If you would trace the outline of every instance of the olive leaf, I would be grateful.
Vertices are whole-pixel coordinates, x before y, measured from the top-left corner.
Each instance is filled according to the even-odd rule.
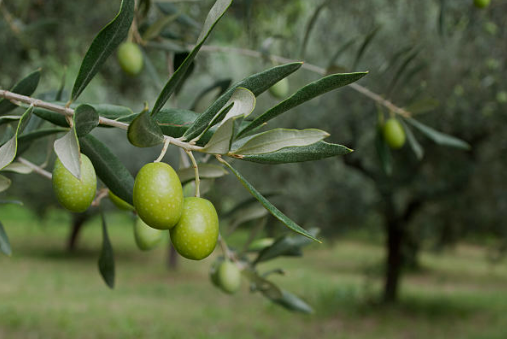
[[[411,118],[405,118],[405,121],[411,125],[422,133],[427,137],[439,145],[453,147],[465,150],[469,150],[471,147],[468,143],[462,140],[447,134],[438,131],[428,126],[423,124],[416,120]]]
[[[35,91],[39,83],[41,70],[38,69],[27,76],[21,80],[11,88],[11,92],[19,94],[28,96],[32,95]],[[12,103],[9,100],[1,98],[0,101],[0,115],[3,115],[13,110],[19,106]]]
[[[10,243],[7,235],[3,226],[1,222],[0,223],[0,252],[1,252],[8,256],[11,256],[12,252]]]
[[[102,247],[98,263],[99,270],[102,277],[109,288],[113,289],[115,282],[115,267],[113,247],[112,246],[108,234],[106,221],[104,213],[102,209],[100,209],[101,218],[102,224],[102,228],[103,238]]]
[[[18,123],[17,129],[13,137],[0,147],[0,170],[8,165],[15,159],[17,151],[18,143],[18,136],[22,133],[24,129],[27,125],[30,118],[33,110],[33,106],[30,106],[25,112],[22,116]]]
[[[154,119],[150,115],[149,111],[145,109],[145,111],[138,115],[130,124],[128,128],[127,135],[129,140],[132,145],[139,147],[149,147],[154,146],[160,144],[164,142],[164,137],[160,127]]]
[[[81,179],[81,157],[79,141],[78,140],[75,127],[73,127],[62,137],[58,139],[54,142],[54,150],[56,154],[62,163],[65,168],[75,177],[79,180]]]
[[[221,166],[202,163],[204,164],[198,164],[199,173],[199,177],[202,178],[209,179],[218,178],[228,174],[228,172]],[[184,184],[195,179],[195,171],[193,167],[183,168],[178,170],[177,173],[179,177],[182,184]]]
[[[91,132],[94,128],[98,126],[99,122],[99,115],[92,105],[82,104],[75,109],[74,120],[76,132],[76,136],[80,137],[84,136]]]
[[[226,154],[229,152],[234,134],[235,124],[234,118],[225,121],[222,125],[220,125],[213,135],[208,143],[204,146],[203,151],[207,153],[214,154]]]
[[[2,192],[6,190],[10,187],[11,183],[11,180],[8,178],[2,175],[0,175],[0,192]]]

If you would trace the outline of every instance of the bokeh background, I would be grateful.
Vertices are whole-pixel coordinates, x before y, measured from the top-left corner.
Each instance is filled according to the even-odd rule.
[[[313,315],[293,314],[248,291],[246,280],[240,293],[231,297],[220,293],[209,283],[208,270],[215,256],[198,263],[180,258],[171,264],[168,244],[146,254],[136,250],[132,234],[132,217],[109,206],[108,220],[117,263],[117,286],[113,292],[104,285],[95,267],[101,244],[100,222],[93,211],[81,218],[63,211],[57,204],[48,181],[35,175],[8,174],[14,185],[0,199],[20,199],[24,206],[0,206],[0,217],[12,243],[13,257],[0,256],[0,338],[286,338],[430,338],[505,338],[507,334],[507,194],[507,81],[507,1],[495,0],[485,9],[477,9],[471,1],[430,0],[426,1],[379,0],[333,1],[236,0],[205,44],[235,49],[216,51],[204,49],[197,57],[193,73],[171,105],[189,109],[198,93],[221,78],[236,81],[274,65],[268,55],[276,55],[339,71],[370,71],[360,84],[411,111],[417,120],[466,141],[473,147],[468,151],[439,146],[416,132],[426,154],[420,162],[407,146],[393,153],[393,175],[384,175],[374,145],[378,106],[369,98],[347,87],[310,101],[270,123],[272,127],[321,128],[331,133],[330,141],[355,149],[351,155],[307,163],[271,166],[236,162],[237,167],[262,192],[277,192],[271,199],[279,208],[305,228],[319,227],[324,244],[307,247],[302,258],[278,259],[266,264],[266,269],[282,267],[287,274],[272,279],[299,295],[316,309]],[[44,71],[37,95],[57,90],[64,76],[69,91],[83,56],[95,35],[116,14],[120,1],[4,0],[0,2],[0,88],[5,89],[39,66]],[[147,46],[144,51],[153,65],[136,78],[126,76],[112,57],[80,98],[83,102],[119,104],[141,111],[145,100],[152,105],[169,74],[167,65],[173,52]],[[404,236],[402,278],[397,301],[387,306],[381,303],[385,278],[387,198],[400,216]],[[172,1],[184,20],[167,25],[164,32],[171,40],[193,44],[212,1]],[[160,148],[137,149],[129,144],[123,131],[109,129],[92,132],[112,148],[133,174],[158,155]],[[222,214],[249,195],[232,175],[216,181],[207,196]],[[289,77],[291,93],[321,76],[303,68]],[[50,140],[45,140],[33,146],[25,156],[37,164],[45,161]],[[279,102],[267,93],[257,98],[256,115]],[[269,218],[265,236],[279,236],[287,229]],[[247,237],[248,223],[227,240],[238,245]],[[164,160],[177,168],[180,154],[172,149]],[[162,13],[152,5],[148,22]],[[78,238],[72,238],[72,230],[82,221]],[[248,57],[249,51],[260,51],[264,57]]]

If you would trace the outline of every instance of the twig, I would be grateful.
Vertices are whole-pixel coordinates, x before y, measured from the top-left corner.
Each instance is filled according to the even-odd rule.
[[[195,179],[195,195],[196,197],[200,197],[200,180],[198,166],[196,161],[191,151],[186,151],[186,152],[192,163],[193,169],[194,167]]]
[[[18,157],[17,160],[25,165],[26,165],[32,169],[33,169],[33,171],[42,176],[46,178],[51,180],[52,178],[52,174],[33,163],[22,157]]]
[[[412,114],[408,111],[397,106],[388,100],[385,99],[381,96],[373,92],[367,88],[356,83],[353,83],[348,85],[352,89],[364,95],[370,99],[384,106],[390,110],[404,117],[410,117]],[[265,58],[265,55],[258,51],[248,49],[229,47],[205,45],[201,47],[201,51],[231,53],[258,58]],[[305,62],[302,66],[302,68],[321,75],[327,75],[327,69]],[[271,60],[280,63],[287,63],[296,62],[299,61],[276,55],[270,55]],[[193,48],[193,45],[189,45],[188,48]]]
[[[65,107],[50,103],[37,99],[0,89],[0,96],[12,102],[17,105],[21,103],[28,104],[41,108],[47,109],[65,116],[73,116],[75,113],[74,109],[69,107]],[[202,152],[203,147],[190,144],[181,140],[164,135],[164,141],[169,140],[171,144],[182,148],[186,150]],[[127,131],[130,124],[110,119],[103,117],[99,117],[99,124],[119,128]]]

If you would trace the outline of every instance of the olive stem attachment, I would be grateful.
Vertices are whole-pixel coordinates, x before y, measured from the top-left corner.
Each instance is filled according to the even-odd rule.
[[[167,152],[168,148],[171,142],[171,139],[165,139],[164,141],[164,145],[161,152],[159,156],[154,162],[156,163],[161,161]]]
[[[195,178],[195,195],[196,197],[200,197],[200,180],[198,166],[194,156],[193,155],[191,151],[187,150],[186,151],[186,152],[190,159],[192,163],[192,167],[194,168]]]
[[[105,188],[103,188],[97,192],[96,197],[93,201],[91,205],[92,206],[99,206],[102,199],[103,198],[109,193],[109,189]]]

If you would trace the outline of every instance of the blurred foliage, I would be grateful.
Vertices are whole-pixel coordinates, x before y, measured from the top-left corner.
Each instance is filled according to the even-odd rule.
[[[394,174],[384,181],[395,189],[397,208],[403,208],[413,199],[422,197],[428,201],[416,215],[410,230],[416,239],[430,239],[434,245],[449,244],[466,235],[507,238],[507,228],[504,221],[507,216],[507,135],[501,131],[506,122],[507,26],[505,20],[507,2],[494,2],[488,10],[477,10],[471,2],[378,0],[329,1],[317,15],[313,25],[309,24],[322,1],[237,0],[212,35],[208,44],[240,47],[298,59],[307,27],[311,27],[305,48],[305,61],[325,68],[330,65],[346,71],[371,71],[360,83],[402,107],[420,107],[417,119],[443,132],[458,136],[473,145],[469,153],[441,147],[415,133],[425,150],[425,157],[420,163],[407,147],[394,153]],[[327,235],[339,235],[348,230],[362,228],[378,233],[382,232],[379,208],[381,200],[373,181],[349,164],[358,161],[376,175],[382,175],[373,143],[377,109],[373,101],[348,89],[323,96],[295,109],[290,115],[271,122],[270,126],[301,128],[311,122],[313,126],[329,130],[333,142],[341,143],[357,150],[345,160],[338,158],[318,162],[269,167],[262,165],[237,165],[249,180],[265,192],[282,191],[273,201],[306,228],[319,227]],[[89,1],[85,2],[20,0],[4,1],[0,4],[0,46],[10,46],[0,49],[0,88],[8,88],[23,75],[38,67],[43,67],[42,88],[54,90],[65,73],[68,81],[77,75],[80,60],[93,37],[117,11],[117,1]],[[147,49],[159,79],[148,71],[134,79],[123,74],[112,57],[82,97],[86,101],[118,103],[141,111],[144,99],[152,105],[160,88],[160,80],[168,77],[166,51]],[[189,108],[197,94],[218,80],[231,77],[234,81],[272,65],[268,59],[204,52],[197,59],[193,77],[185,84],[177,98],[180,107]],[[157,150],[138,150],[126,143],[124,132],[107,130],[98,132],[134,174],[146,162],[156,157]],[[50,185],[33,175],[29,177],[30,185],[14,185],[7,195],[33,197],[28,203],[38,205],[40,212],[51,198]],[[210,196],[225,211],[247,194],[230,175],[217,183]],[[179,10],[198,22],[202,22],[211,1],[177,3]],[[290,92],[318,78],[315,74],[302,70],[290,77]],[[192,30],[180,31],[174,22],[166,26],[166,32],[192,43],[196,37]],[[258,114],[277,102],[261,100],[253,115]],[[44,161],[44,156],[38,153],[47,146],[41,143],[30,153]],[[376,32],[367,44],[348,43],[352,40],[363,41],[372,31]],[[177,163],[178,152],[167,155],[170,162]]]

